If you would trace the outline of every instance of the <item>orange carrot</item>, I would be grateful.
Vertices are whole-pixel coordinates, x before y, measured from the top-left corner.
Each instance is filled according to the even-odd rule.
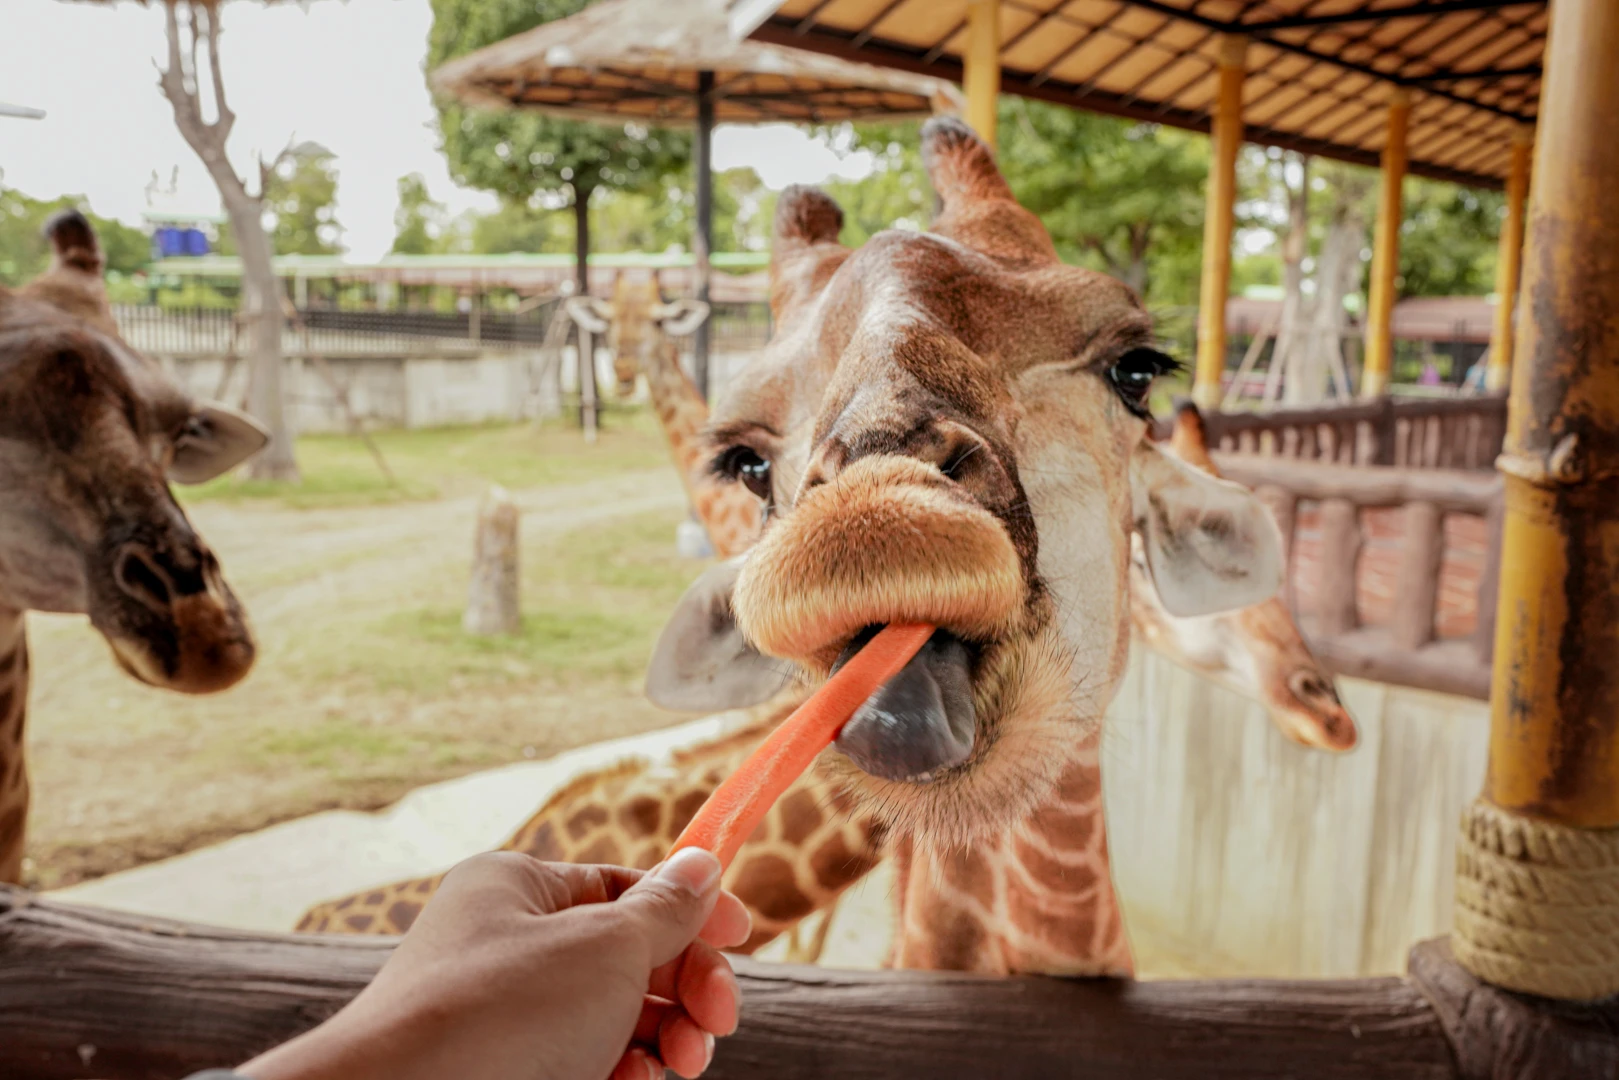
[[[768,736],[758,749],[710,795],[671,848],[671,853],[687,847],[702,847],[714,853],[726,868],[774,804],[832,741],[858,708],[889,679],[898,674],[929,639],[935,628],[926,624],[894,624],[883,629]]]

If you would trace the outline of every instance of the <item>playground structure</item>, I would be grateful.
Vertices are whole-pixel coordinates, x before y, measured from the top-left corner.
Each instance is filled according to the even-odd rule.
[[[1553,1077],[1610,1075],[1619,1061],[1611,996],[1619,987],[1611,936],[1619,817],[1619,673],[1610,670],[1619,620],[1614,608],[1615,444],[1619,349],[1608,314],[1619,291],[1619,198],[1608,183],[1619,158],[1602,125],[1619,83],[1606,57],[1619,42],[1619,14],[1597,0],[1560,0],[1555,12],[1529,244],[1513,393],[1499,479],[1457,499],[1437,466],[1446,454],[1446,414],[1399,417],[1378,431],[1375,416],[1303,419],[1270,428],[1270,442],[1318,461],[1265,460],[1243,453],[1241,424],[1210,432],[1239,451],[1217,459],[1226,474],[1321,503],[1345,527],[1358,506],[1402,505],[1418,525],[1449,513],[1492,514],[1494,482],[1502,488],[1499,604],[1491,688],[1494,733],[1486,795],[1466,823],[1456,939],[1417,946],[1409,978],[1319,982],[1198,982],[1120,986],[895,973],[876,975],[803,974],[738,964],[755,1008],[716,1061],[714,1075],[889,1075],[917,1070],[988,1075],[1205,1076]],[[0,999],[28,1008],[27,1026],[5,1032],[26,1075],[75,1075],[63,1047],[88,1048],[100,1072],[156,1076],[227,1059],[306,1027],[361,987],[385,954],[373,945],[276,940],[161,926],[16,898],[0,924],[0,943],[20,959],[0,983]],[[1435,607],[1415,604],[1391,632],[1409,650],[1435,629]],[[1464,468],[1492,443],[1487,414],[1469,417]],[[1410,18],[1448,18],[1464,4],[1412,4]],[[1130,4],[1171,22],[1188,12],[1169,3]],[[949,1025],[951,1040],[917,1039],[916,1026]],[[970,26],[985,27],[997,5],[973,4]],[[980,33],[967,56],[999,58]],[[993,85],[988,72],[969,66],[968,87]],[[1433,565],[1432,527],[1414,568]],[[1378,265],[1389,271],[1389,244],[1380,236]],[[1343,624],[1343,585],[1329,591]],[[1248,427],[1251,448],[1264,448],[1265,434]],[[1370,469],[1400,469],[1392,485]]]

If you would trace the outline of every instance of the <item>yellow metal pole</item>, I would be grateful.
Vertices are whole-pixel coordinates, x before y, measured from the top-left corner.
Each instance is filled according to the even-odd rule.
[[[967,41],[964,53],[964,90],[967,101],[967,119],[969,124],[992,150],[996,144],[997,103],[1000,83],[1000,0],[969,0],[967,11]]]
[[[1619,5],[1610,0],[1559,0],[1552,6],[1534,169],[1506,443],[1498,465],[1504,475],[1505,509],[1492,689],[1489,763],[1483,798],[1470,809],[1459,844],[1454,953],[1471,971],[1498,985],[1551,997],[1588,1000],[1619,993],[1619,954],[1612,929],[1619,920],[1619,183],[1619,143],[1611,128],[1619,97]]]
[[[1403,213],[1403,184],[1407,162],[1407,134],[1409,118],[1409,98],[1404,90],[1396,90],[1390,95],[1386,139],[1381,161],[1382,176],[1369,289],[1365,360],[1360,393],[1364,397],[1377,397],[1387,393],[1392,363],[1392,312],[1399,259],[1399,234]]]
[[[1513,355],[1513,320],[1519,280],[1533,137],[1533,130],[1525,125],[1514,133],[1506,185],[1506,213],[1499,240],[1496,275],[1497,306],[1485,375],[1485,389],[1493,393],[1508,389]]]
[[[1232,241],[1236,192],[1235,165],[1243,134],[1242,101],[1247,40],[1240,36],[1225,36],[1219,43],[1218,93],[1211,119],[1211,162],[1206,201],[1193,399],[1203,409],[1218,409],[1223,396],[1222,382],[1226,361],[1226,307],[1229,291]]]

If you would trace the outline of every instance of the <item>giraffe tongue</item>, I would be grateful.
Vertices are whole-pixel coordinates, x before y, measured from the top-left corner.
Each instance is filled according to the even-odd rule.
[[[971,753],[976,728],[967,649],[957,637],[938,630],[901,671],[882,686],[854,714],[836,738],[836,745],[855,765],[872,776],[895,781],[928,782],[941,770],[963,762]],[[852,640],[832,669],[836,671],[877,632],[874,626]]]

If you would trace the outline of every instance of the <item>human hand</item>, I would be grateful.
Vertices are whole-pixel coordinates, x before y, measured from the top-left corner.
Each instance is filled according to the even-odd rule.
[[[697,1077],[711,1060],[715,1036],[730,1034],[736,1027],[740,991],[728,963],[714,948],[738,945],[749,935],[749,917],[738,899],[719,888],[720,864],[707,852],[687,848],[649,874],[612,867],[544,863],[512,852],[478,856],[455,867],[371,985],[326,1024],[241,1066],[239,1073],[256,1080],[408,1080],[464,1076],[493,1080],[661,1080],[664,1064],[683,1077]]]

